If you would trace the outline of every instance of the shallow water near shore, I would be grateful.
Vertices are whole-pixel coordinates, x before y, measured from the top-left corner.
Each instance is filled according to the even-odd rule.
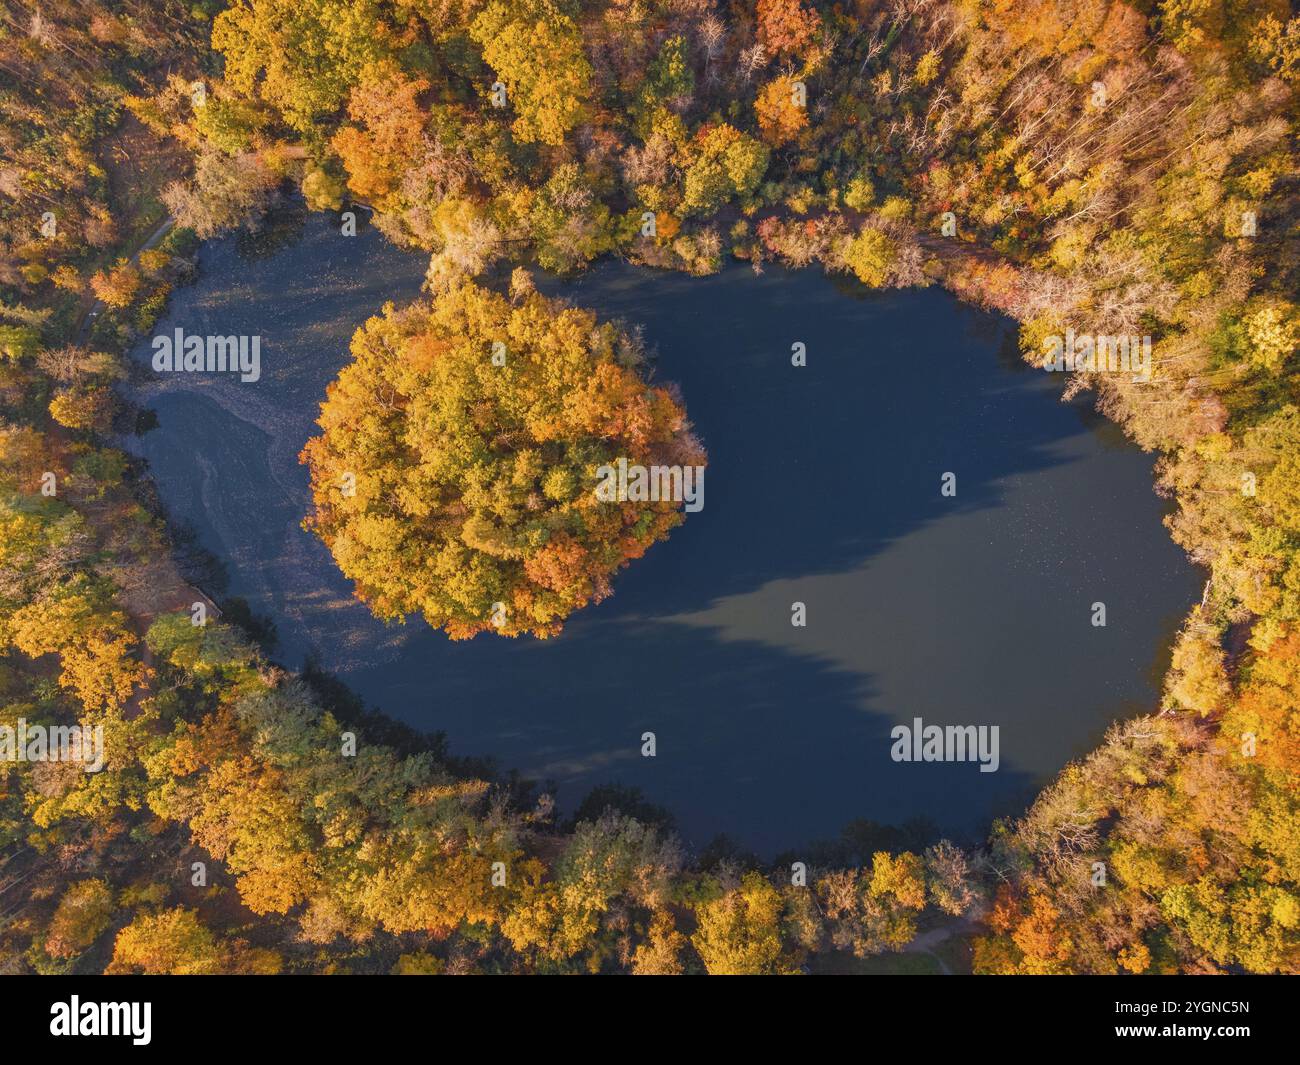
[[[153,332],[261,336],[261,380],[242,384],[233,374],[165,374],[131,397],[157,412],[158,426],[127,444],[147,460],[169,517],[190,527],[226,570],[216,597],[239,596],[277,625],[276,659],[295,669],[312,653],[370,705],[419,729],[445,731],[455,754],[493,756],[501,766],[556,785],[561,810],[571,810],[594,785],[632,785],[670,812],[687,841],[700,846],[719,832],[766,855],[837,835],[854,818],[892,824],[923,817],[955,838],[979,838],[992,817],[1016,813],[1065,763],[1090,751],[1111,721],[1153,709],[1173,630],[1199,594],[1199,575],[1169,538],[1152,484],[1152,461],[1082,403],[1060,404],[1062,377],[1027,368],[1015,353],[1013,323],[962,305],[940,289],[870,292],[819,273],[731,266],[712,278],[687,278],[606,261],[572,283],[541,276],[538,288],[644,329],[656,380],[676,382],[709,456],[703,509],[615,579],[613,597],[574,616],[559,638],[451,642],[418,619],[386,628],[356,602],[325,547],[299,527],[310,503],[306,470],[297,462],[329,383],[347,360],[351,331],[388,300],[401,304],[417,296],[427,259],[392,248],[373,230],[342,238],[331,216],[312,215],[282,248],[254,253],[234,238],[203,246],[199,282],[179,291]],[[890,729],[919,718],[927,725],[998,726],[999,764],[894,762]],[[957,496],[941,496],[941,476],[956,474]],[[794,602],[806,604],[807,626],[791,626]],[[807,366],[791,366],[792,344],[806,345]],[[643,733],[655,733],[657,756],[641,756]],[[1093,603],[1105,602],[1107,626],[1092,626]],[[133,355],[148,364],[148,337]]]

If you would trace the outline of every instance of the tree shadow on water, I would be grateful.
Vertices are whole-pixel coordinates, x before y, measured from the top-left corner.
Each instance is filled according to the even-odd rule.
[[[370,689],[382,674],[384,707],[404,718],[439,722],[458,750],[483,749],[529,777],[555,786],[563,809],[572,809],[594,786],[615,785],[639,789],[649,801],[668,808],[686,838],[698,844],[723,831],[766,854],[813,839],[858,817],[896,824],[921,815],[941,823],[951,833],[975,832],[993,814],[1007,811],[1029,789],[1025,777],[1005,762],[995,774],[980,774],[975,764],[902,764],[890,758],[892,717],[864,708],[877,694],[869,676],[757,641],[721,639],[714,630],[648,621],[600,622],[573,622],[563,635],[550,641],[513,641],[512,653],[481,638],[453,647],[435,633],[422,633],[399,660],[351,675],[348,680]],[[654,733],[654,756],[643,755],[647,733]]]
[[[1004,479],[1065,462],[1053,444],[1080,429],[1075,417],[1046,400],[1034,375],[991,374],[989,352],[1002,339],[993,316],[977,314],[940,290],[893,292],[849,300],[817,272],[770,271],[757,279],[745,268],[706,278],[666,277],[612,262],[577,282],[544,286],[573,301],[642,325],[656,351],[657,378],[680,384],[692,420],[709,453],[703,509],[615,581],[620,608],[639,610],[653,598],[657,615],[697,611],[720,597],[741,594],[773,580],[848,571],[923,524],[960,512],[1000,506]],[[791,344],[805,344],[807,366],[791,366]],[[956,496],[941,495],[943,474],[956,475]]]

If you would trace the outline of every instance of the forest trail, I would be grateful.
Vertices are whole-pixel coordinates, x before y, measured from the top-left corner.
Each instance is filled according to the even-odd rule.
[[[943,924],[920,933],[903,949],[902,953],[918,954],[927,956],[934,959],[943,975],[957,975],[945,959],[937,950],[941,945],[954,938],[969,937],[978,934],[986,934],[988,930],[981,922],[984,910],[977,908],[960,917],[949,919]]]
[[[95,320],[105,307],[103,300],[96,299],[83,312],[74,333],[74,343],[81,346],[88,337]],[[156,247],[173,227],[176,222],[169,214],[130,257],[129,262],[132,266],[137,265],[141,256],[144,252]]]

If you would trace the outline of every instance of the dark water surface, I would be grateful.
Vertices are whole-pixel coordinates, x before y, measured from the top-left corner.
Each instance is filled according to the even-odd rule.
[[[148,460],[171,518],[190,525],[228,570],[226,589],[278,625],[277,658],[295,668],[313,651],[370,705],[421,729],[446,731],[455,754],[484,755],[557,786],[561,807],[571,809],[596,784],[628,784],[669,809],[693,844],[720,833],[767,853],[835,835],[855,817],[891,824],[923,816],[954,836],[978,836],[993,816],[1016,812],[1064,763],[1089,751],[1110,722],[1152,707],[1171,632],[1199,591],[1199,578],[1161,526],[1162,505],[1151,490],[1152,462],[1082,406],[1058,403],[1062,381],[1017,361],[1011,322],[964,307],[939,289],[863,294],[813,271],[754,274],[745,266],[702,280],[605,263],[573,284],[543,279],[543,290],[644,327],[658,379],[678,382],[709,457],[703,509],[616,579],[614,597],[573,617],[560,638],[451,642],[419,621],[385,628],[353,601],[326,548],[298,526],[309,505],[308,476],[297,460],[328,383],[347,359],[350,332],[388,299],[401,304],[418,294],[426,259],[394,250],[373,230],[344,239],[328,217],[312,216],[288,248],[251,258],[231,239],[204,246],[199,284],[179,291],[157,330],[262,336],[262,380],[252,384],[206,374],[172,375],[135,396],[158,412],[159,426],[133,443]],[[999,725],[1001,768],[982,774],[974,764],[892,762],[890,729],[917,716],[929,724]],[[656,733],[658,757],[641,758],[641,734]],[[792,602],[807,604],[808,626],[791,627]],[[943,472],[957,474],[957,498],[940,496]],[[793,342],[807,345],[807,367],[790,366]],[[1106,603],[1107,627],[1091,626],[1093,602]]]

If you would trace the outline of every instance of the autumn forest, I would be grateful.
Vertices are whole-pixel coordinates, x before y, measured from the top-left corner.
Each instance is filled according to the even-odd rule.
[[[53,974],[495,973],[752,974],[900,972],[932,954],[941,971],[984,975],[1300,973],[1300,210],[1295,141],[1300,24],[1282,0],[7,0],[0,4],[0,973]],[[661,811],[628,789],[602,788],[560,814],[537,783],[365,708],[329,667],[287,670],[263,645],[255,617],[195,589],[182,564],[186,546],[125,439],[149,421],[128,386],[149,369],[128,354],[150,338],[173,293],[195,282],[204,241],[259,235],[286,205],[366,224],[428,265],[419,299],[388,302],[355,326],[348,362],[320,400],[315,434],[300,445],[313,503],[301,519],[376,619],[430,627],[452,641],[555,641],[695,519],[678,498],[591,493],[590,471],[633,467],[709,471],[708,426],[692,419],[691,394],[657,375],[636,328],[538,290],[537,273],[572,278],[611,258],[697,280],[731,267],[822,271],[859,294],[933,286],[1016,322],[1020,355],[1036,368],[1059,335],[1149,337],[1148,379],[1093,363],[1057,376],[1153,458],[1169,535],[1206,580],[1174,638],[1158,699],[1060,772],[1019,815],[995,820],[976,847],[852,818],[841,840],[766,859],[725,843],[686,845]],[[102,736],[103,766],[21,756],[10,736],[74,726]]]

